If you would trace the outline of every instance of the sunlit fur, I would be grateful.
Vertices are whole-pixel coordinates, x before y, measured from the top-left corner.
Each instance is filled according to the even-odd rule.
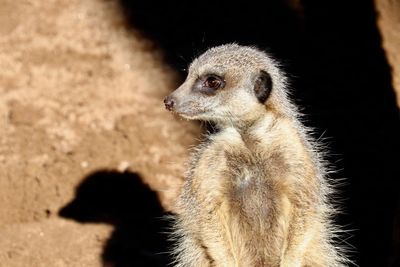
[[[343,253],[342,244],[335,243],[338,230],[331,221],[336,209],[331,203],[332,188],[326,177],[326,170],[317,143],[311,140],[309,132],[299,121],[298,111],[288,98],[286,78],[275,61],[265,53],[254,48],[230,44],[210,49],[192,62],[186,81],[170,95],[176,102],[173,111],[186,118],[212,121],[218,129],[217,133],[209,134],[193,152],[185,183],[177,205],[179,213],[174,231],[176,242],[174,253],[177,267],[194,267],[285,266],[292,267],[345,266],[348,262]],[[227,84],[213,96],[194,93],[192,87],[196,79],[207,73],[221,75]],[[272,91],[265,103],[260,103],[253,93],[254,82],[261,70],[269,73],[272,78]]]

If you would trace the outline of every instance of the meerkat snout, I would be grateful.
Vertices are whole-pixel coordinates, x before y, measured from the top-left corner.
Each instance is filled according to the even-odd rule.
[[[224,78],[214,74],[208,74],[194,77],[190,76],[189,75],[185,82],[177,89],[164,99],[165,106],[169,111],[173,111],[186,118],[195,119],[196,116],[203,115],[212,109],[210,104],[216,100],[211,98],[217,95],[217,91],[223,89],[225,86],[225,82]]]
[[[175,100],[170,97],[172,96],[168,96],[164,99],[164,103],[167,110],[172,111],[175,103]]]

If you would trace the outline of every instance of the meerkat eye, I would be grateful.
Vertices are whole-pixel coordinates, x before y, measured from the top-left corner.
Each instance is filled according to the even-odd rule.
[[[206,78],[203,85],[208,88],[215,90],[219,89],[224,86],[224,81],[219,77],[217,76],[211,75],[207,77]]]

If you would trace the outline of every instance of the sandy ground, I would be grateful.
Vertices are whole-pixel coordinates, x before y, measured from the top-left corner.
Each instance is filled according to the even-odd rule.
[[[382,0],[374,0],[377,13],[377,22],[381,35],[382,41],[382,45],[385,50],[388,62],[391,66],[393,85],[396,90],[397,99],[397,103],[400,108],[400,55],[399,51],[400,45],[400,1]]]
[[[113,227],[107,224],[87,224],[65,219],[58,215],[59,210],[75,198],[75,188],[90,175],[104,169],[138,174],[149,187],[157,192],[164,209],[171,209],[171,202],[176,196],[182,181],[183,163],[187,156],[187,149],[194,141],[194,136],[198,134],[198,126],[177,120],[164,110],[162,100],[176,85],[176,74],[163,63],[161,54],[150,42],[126,27],[118,5],[112,1],[92,0],[82,1],[78,0],[20,1],[3,0],[0,6],[0,130],[0,266],[8,267],[15,266],[101,266],[101,255],[105,240],[109,238]]]

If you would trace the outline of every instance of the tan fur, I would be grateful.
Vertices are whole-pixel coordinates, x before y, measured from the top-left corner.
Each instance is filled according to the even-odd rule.
[[[332,241],[334,229],[329,221],[333,211],[328,201],[329,187],[326,181],[324,168],[314,143],[310,141],[307,131],[298,120],[298,113],[287,97],[286,79],[274,60],[257,49],[231,44],[210,49],[191,64],[188,77],[184,84],[169,96],[169,100],[174,99],[173,111],[186,118],[210,121],[215,123],[219,131],[211,135],[194,151],[183,189],[177,205],[181,212],[178,216],[175,233],[178,240],[175,252],[177,258],[176,267],[205,267],[280,266],[284,267],[309,266],[344,266],[347,262]],[[213,95],[204,96],[193,89],[194,84],[206,74],[214,74],[222,76],[226,84]],[[265,103],[259,103],[253,92],[254,81],[260,70],[268,72],[272,78],[272,90]]]

